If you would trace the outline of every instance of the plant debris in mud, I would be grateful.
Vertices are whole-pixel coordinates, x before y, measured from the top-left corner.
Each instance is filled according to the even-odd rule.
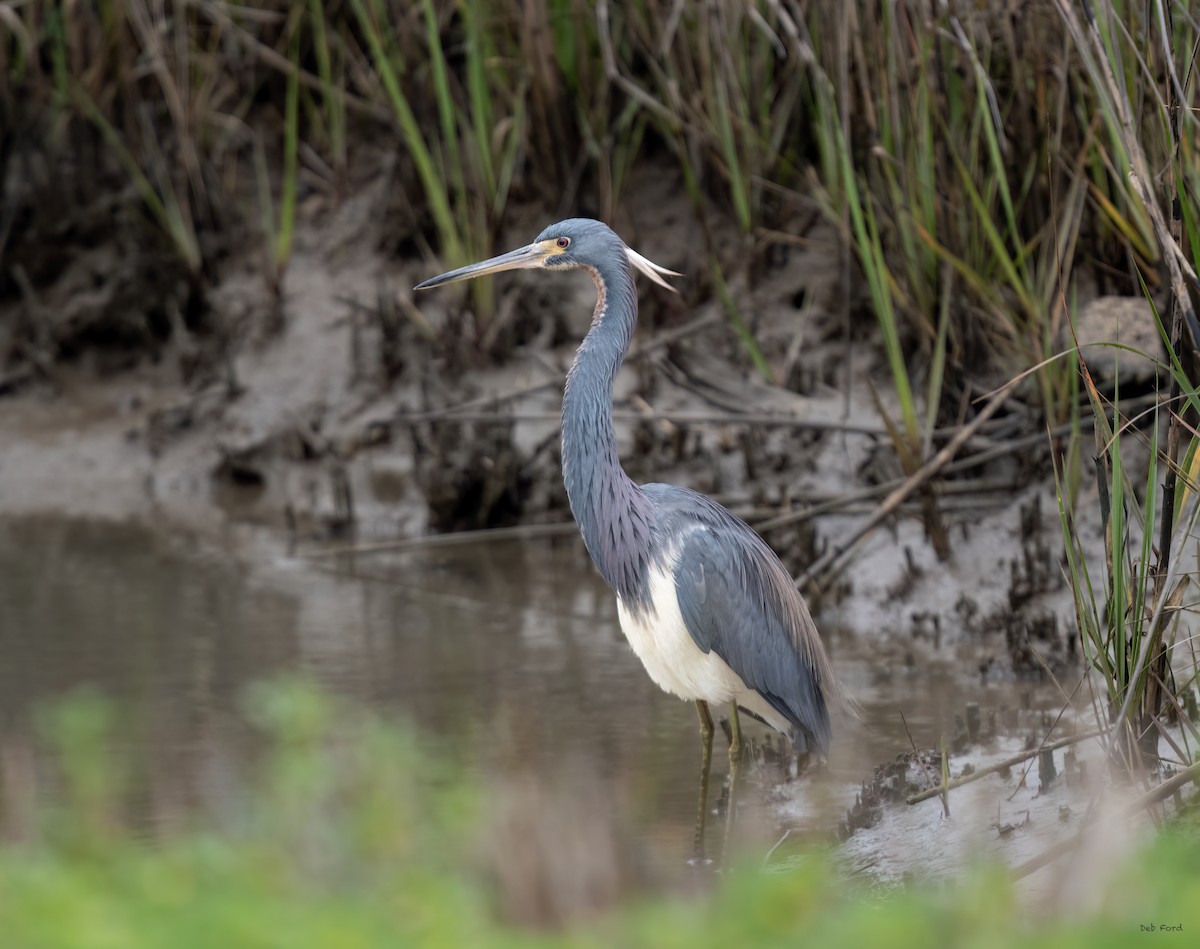
[[[844,841],[857,831],[874,826],[882,817],[886,806],[904,803],[909,796],[928,789],[941,781],[943,759],[941,753],[931,749],[902,752],[891,762],[876,766],[871,776],[863,782],[856,796],[854,804],[847,810],[845,818],[839,824],[838,837]]]
[[[136,198],[117,189],[93,191],[94,181],[78,191],[79,204],[70,202],[61,185],[70,174],[42,183],[28,198],[31,212],[13,224],[21,229],[11,237],[0,266],[0,396],[37,381],[55,386],[61,366],[81,363],[99,376],[126,372],[146,359],[157,361],[172,353],[184,380],[201,371],[215,353],[209,338],[214,326],[206,297],[206,282],[161,245],[156,235],[140,220]],[[70,161],[55,165],[65,170]]]
[[[431,526],[442,533],[510,526],[521,520],[528,482],[511,436],[511,427],[494,424],[478,425],[446,419],[423,423],[413,423],[410,430],[416,450],[415,476],[429,507]]]

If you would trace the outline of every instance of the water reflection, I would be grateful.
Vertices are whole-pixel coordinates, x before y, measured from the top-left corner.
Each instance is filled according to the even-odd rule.
[[[313,561],[282,558],[247,566],[230,556],[201,550],[184,538],[130,526],[36,518],[0,524],[0,717],[6,761],[45,761],[35,723],[37,707],[84,683],[119,700],[124,713],[116,752],[136,761],[135,820],[151,831],[169,826],[198,804],[219,806],[237,795],[237,777],[255,750],[239,701],[250,681],[296,670],[388,716],[414,720],[430,742],[461,764],[509,812],[496,847],[518,826],[527,844],[540,826],[550,849],[567,847],[548,827],[573,825],[572,838],[584,848],[614,847],[611,861],[639,878],[678,879],[692,851],[701,748],[694,706],[664,695],[651,683],[619,633],[614,603],[574,537],[523,544],[510,542]],[[747,839],[769,846],[784,819],[822,835],[831,832],[863,774],[910,744],[896,709],[901,707],[916,741],[932,744],[967,700],[1012,701],[1012,695],[973,689],[951,667],[935,670],[853,653],[835,637],[832,650],[836,670],[865,707],[865,724],[837,732],[830,772],[791,791],[787,808],[780,809],[778,789],[753,786],[740,790],[738,819]],[[727,774],[728,760],[717,730],[710,809]],[[22,794],[21,768],[6,767],[4,795],[10,803]]]
[[[177,821],[195,804],[230,795],[253,747],[239,701],[248,683],[265,676],[300,671],[333,690],[392,716],[414,720],[430,741],[489,787],[502,777],[551,789],[598,785],[587,800],[639,848],[638,860],[679,862],[689,851],[695,800],[696,732],[692,706],[663,699],[620,638],[610,597],[570,539],[533,545],[503,544],[337,560],[318,566],[297,559],[247,567],[227,557],[197,551],[185,540],[134,527],[52,519],[6,521],[0,529],[0,723],[6,748],[26,749],[36,763],[47,757],[36,726],[37,709],[73,688],[87,685],[119,700],[124,714],[115,752],[136,761],[138,821],[151,830]]]

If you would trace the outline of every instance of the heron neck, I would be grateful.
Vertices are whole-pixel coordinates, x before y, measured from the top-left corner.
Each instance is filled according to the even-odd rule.
[[[631,340],[637,317],[636,291],[628,265],[623,262],[606,270],[592,269],[598,296],[593,322],[568,372],[563,405],[562,452],[564,482],[573,514],[591,557],[604,578],[629,608],[638,608],[648,602],[648,571],[652,517],[649,503],[641,489],[625,474],[618,457],[612,417],[613,384]]]

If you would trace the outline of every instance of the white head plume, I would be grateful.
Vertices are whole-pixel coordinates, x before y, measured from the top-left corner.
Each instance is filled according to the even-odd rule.
[[[663,276],[684,276],[681,274],[656,264],[627,246],[625,246],[625,252],[634,268],[645,275],[655,283],[673,292],[677,292],[676,288],[663,279]]]

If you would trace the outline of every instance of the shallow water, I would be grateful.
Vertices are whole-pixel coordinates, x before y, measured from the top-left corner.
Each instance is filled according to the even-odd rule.
[[[426,737],[488,789],[523,788],[513,799],[537,802],[530,823],[558,822],[564,833],[606,840],[620,852],[606,857],[659,881],[680,877],[691,855],[698,787],[699,746],[694,708],[658,691],[621,638],[613,601],[573,536],[534,542],[498,542],[314,560],[277,554],[250,564],[179,537],[139,527],[44,518],[0,522],[0,715],[6,756],[44,757],[36,710],[72,688],[88,684],[120,702],[120,750],[138,763],[132,818],[152,833],[173,825],[194,806],[234,792],[233,774],[254,754],[241,704],[246,685],[265,676],[298,672],[391,718],[413,720]],[[991,706],[1030,700],[1011,684],[978,686],[946,664],[935,669],[880,657],[849,637],[830,636],[834,667],[863,706],[863,722],[838,728],[828,775],[775,787],[761,780],[739,797],[746,841],[768,844],[788,826],[827,839],[870,768],[917,743],[934,745],[969,698]],[[715,806],[728,765],[718,750],[708,805]],[[1031,700],[1052,707],[1052,696],[1037,693]]]

